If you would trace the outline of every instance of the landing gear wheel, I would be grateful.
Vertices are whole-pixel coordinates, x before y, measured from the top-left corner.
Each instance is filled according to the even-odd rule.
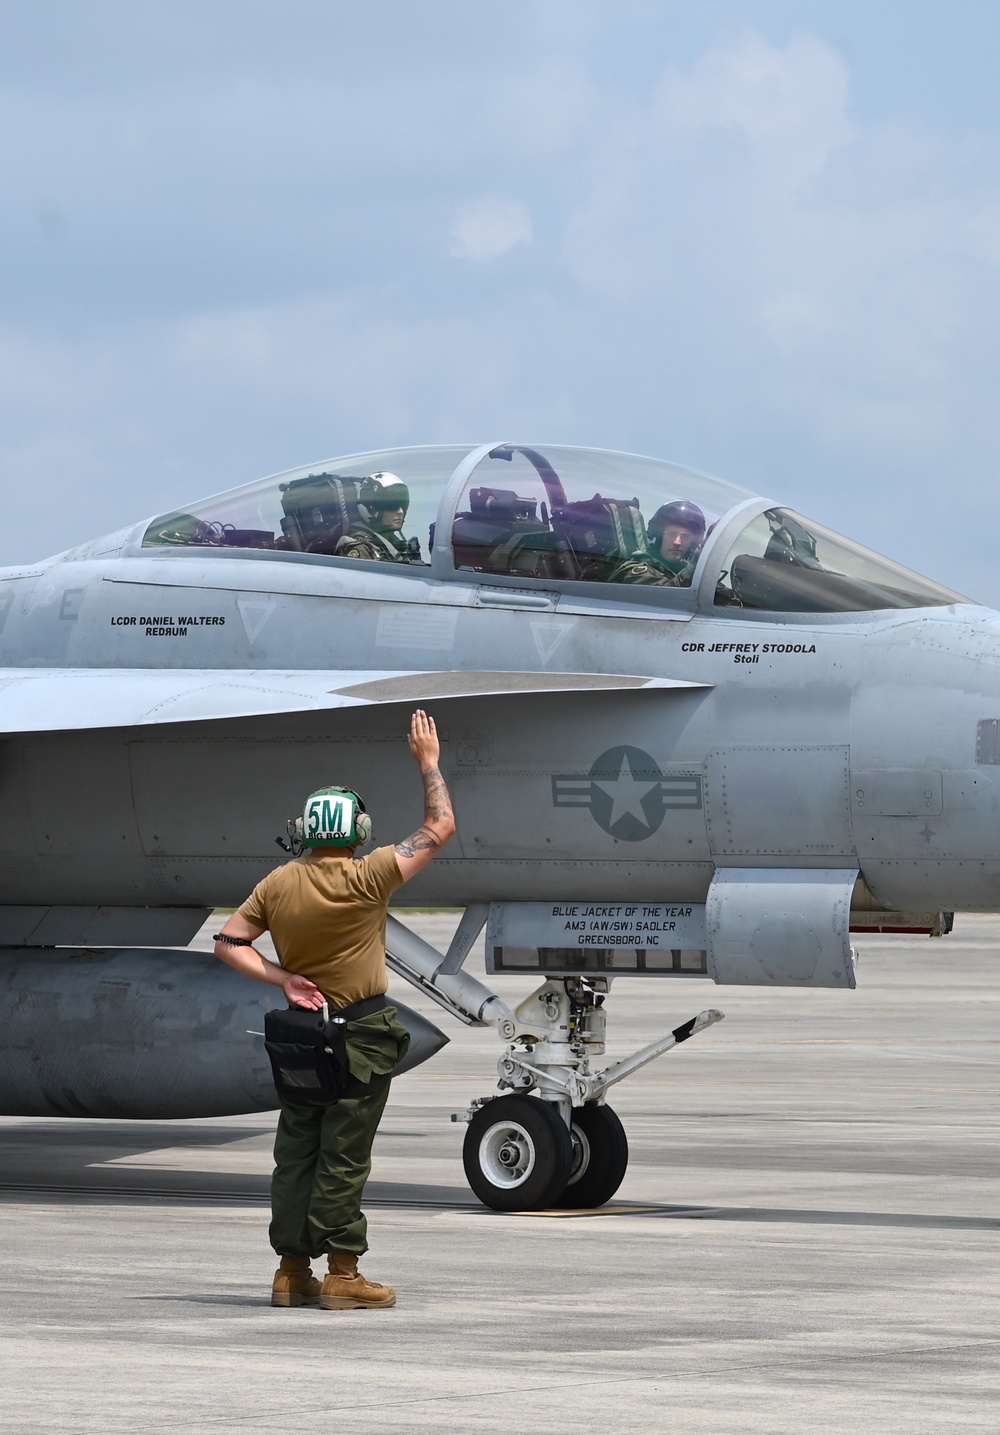
[[[603,1205],[616,1193],[624,1177],[628,1161],[628,1142],[622,1123],[611,1107],[591,1103],[573,1110],[572,1144],[573,1148],[573,1163],[568,1182],[562,1193],[553,1203],[556,1207],[585,1209]]]
[[[463,1160],[467,1178],[474,1193],[484,1204],[496,1210],[511,1211],[537,1210],[556,1205],[570,1175],[573,1149],[569,1131],[555,1108],[535,1097],[511,1095],[489,1101],[477,1110],[469,1124],[463,1148]]]

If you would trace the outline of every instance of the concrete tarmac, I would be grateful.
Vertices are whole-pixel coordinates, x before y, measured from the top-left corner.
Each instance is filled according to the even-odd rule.
[[[350,1432],[536,1432],[540,1435],[722,1432],[996,1432],[1000,1427],[1000,1331],[997,1083],[1000,1060],[1000,918],[960,917],[950,938],[861,937],[860,987],[854,994],[717,987],[703,980],[618,980],[608,1006],[614,1058],[708,1007],[721,1007],[727,1019],[623,1083],[611,1098],[630,1135],[631,1166],[615,1202],[595,1215],[499,1215],[477,1205],[460,1167],[464,1128],[447,1117],[494,1086],[498,1038],[437,1015],[453,1042],[429,1064],[397,1081],[378,1140],[368,1203],[371,1249],[363,1269],[399,1287],[399,1306],[383,1313],[271,1309],[266,1204],[273,1116],[164,1123],[0,1120],[0,1424],[9,1435],[331,1430]],[[429,940],[446,941],[452,918],[427,914],[412,921]],[[528,978],[497,981],[507,999],[528,994]],[[437,1010],[405,985],[399,995],[434,1016]]]

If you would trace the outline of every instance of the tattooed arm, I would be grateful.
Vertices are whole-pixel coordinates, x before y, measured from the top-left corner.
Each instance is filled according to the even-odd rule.
[[[396,859],[404,881],[410,879],[426,866],[455,832],[455,824],[449,793],[438,766],[440,749],[434,721],[421,709],[413,714],[408,739],[411,752],[419,764],[424,787],[424,821],[419,829],[395,847]]]
[[[287,971],[264,958],[252,944],[266,929],[249,921],[238,911],[231,915],[221,930],[220,936],[231,938],[229,942],[216,939],[215,955],[227,964],[243,974],[265,983],[282,987],[290,1004],[295,1006],[317,1009],[322,1006],[324,998],[318,987],[308,978]]]

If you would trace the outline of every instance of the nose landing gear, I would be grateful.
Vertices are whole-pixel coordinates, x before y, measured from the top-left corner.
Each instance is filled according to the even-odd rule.
[[[607,1202],[619,1188],[628,1166],[627,1137],[617,1114],[602,1101],[607,1088],[723,1017],[720,1011],[709,1009],[625,1059],[597,1073],[590,1070],[590,1058],[604,1052],[606,980],[569,977],[550,980],[498,1023],[499,1034],[510,1043],[498,1062],[499,1088],[512,1094],[476,1100],[469,1110],[452,1118],[470,1123],[462,1151],[466,1174],[474,1193],[490,1208],[507,1211],[596,1207]]]

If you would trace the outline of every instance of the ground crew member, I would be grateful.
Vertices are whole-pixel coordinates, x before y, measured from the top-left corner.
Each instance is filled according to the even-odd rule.
[[[358,1257],[368,1249],[361,1197],[370,1170],[372,1141],[388,1095],[392,1069],[405,1052],[408,1036],[384,996],[388,984],[385,960],[386,911],[391,895],[430,862],[456,830],[450,798],[438,766],[440,748],[433,719],[420,710],[413,714],[407,741],[424,780],[425,823],[404,841],[355,860],[354,847],[370,835],[370,821],[359,802],[350,846],[318,846],[269,874],[226,923],[216,943],[216,955],[244,974],[283,989],[290,1005],[318,1010],[324,1003],[347,1016],[348,1087],[336,1102],[324,1104],[282,1101],[275,1143],[270,1240],[281,1261],[272,1286],[273,1305],[317,1304],[328,1309],[394,1306],[395,1290],[368,1280],[357,1271]],[[251,942],[269,929],[281,961],[280,968],[260,955]],[[326,1254],[330,1271],[321,1285],[312,1273],[310,1259]]]

